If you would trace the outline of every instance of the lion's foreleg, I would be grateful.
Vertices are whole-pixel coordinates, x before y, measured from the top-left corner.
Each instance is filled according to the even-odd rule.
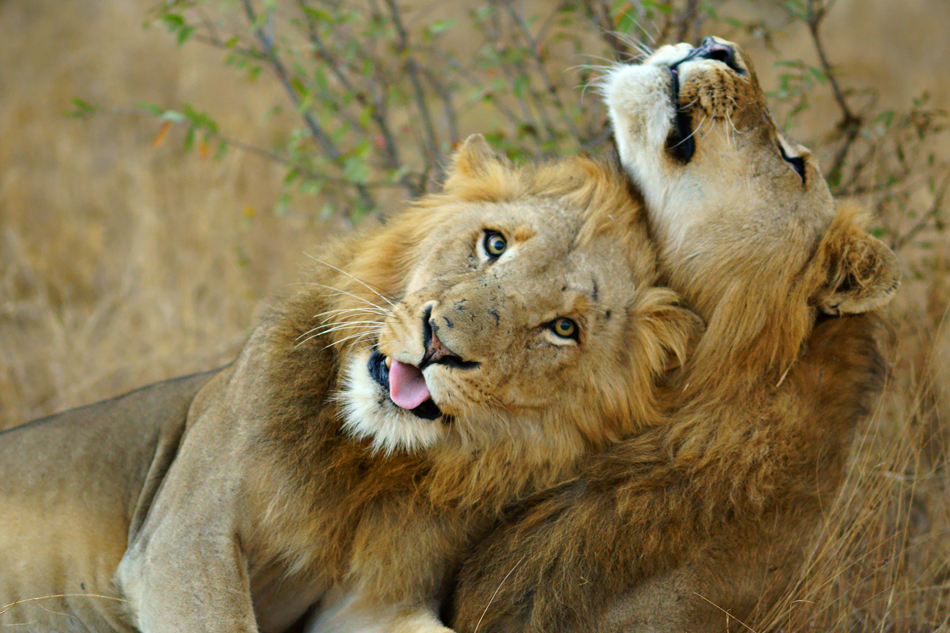
[[[258,631],[250,590],[246,562],[234,539],[223,536],[198,535],[185,542],[177,541],[177,548],[158,531],[144,548],[130,550],[120,565],[117,576],[137,628],[144,633],[212,633],[254,633]]]

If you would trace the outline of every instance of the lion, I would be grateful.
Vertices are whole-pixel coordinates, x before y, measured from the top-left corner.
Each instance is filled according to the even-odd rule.
[[[685,367],[669,378],[676,395],[666,424],[650,428],[585,461],[577,478],[537,495],[507,515],[503,525],[477,546],[462,566],[450,620],[460,633],[601,631],[708,632],[735,630],[755,612],[761,614],[788,588],[841,484],[855,427],[870,414],[886,373],[881,350],[886,333],[875,311],[891,300],[900,282],[900,266],[890,249],[862,229],[863,216],[852,206],[835,204],[812,153],[783,135],[770,114],[750,60],[736,44],[709,37],[697,48],[684,44],[661,47],[639,65],[619,65],[604,78],[603,89],[621,161],[644,198],[649,226],[658,248],[661,277],[708,325]]]
[[[369,224],[327,247],[299,292],[267,309],[235,362],[219,370],[154,385],[103,403],[53,416],[0,433],[0,625],[39,631],[284,631],[333,585],[359,597],[341,615],[389,631],[446,631],[437,616],[460,556],[507,505],[572,476],[581,457],[661,422],[666,401],[659,377],[683,361],[703,324],[669,289],[656,286],[655,250],[637,215],[642,211],[619,164],[581,158],[514,168],[476,135],[458,149],[442,192],[428,195],[380,224]]]

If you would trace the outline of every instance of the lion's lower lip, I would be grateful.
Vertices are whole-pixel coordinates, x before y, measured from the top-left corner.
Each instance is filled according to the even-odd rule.
[[[684,165],[689,163],[695,152],[695,142],[692,130],[692,117],[688,110],[679,103],[679,73],[675,67],[669,67],[671,78],[671,100],[675,113],[670,132],[666,140],[666,151],[676,160]]]
[[[374,350],[367,364],[367,369],[370,375],[384,390],[388,397],[390,389],[388,358],[377,350]],[[418,417],[428,420],[434,420],[443,416],[443,413],[431,398],[429,398],[419,405],[409,411]]]

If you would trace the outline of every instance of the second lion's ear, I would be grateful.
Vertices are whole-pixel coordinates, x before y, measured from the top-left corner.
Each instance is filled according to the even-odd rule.
[[[842,222],[838,216],[819,248],[823,249],[827,266],[827,281],[816,297],[817,307],[827,314],[835,315],[864,313],[884,306],[892,300],[900,284],[901,276],[900,264],[894,252],[879,240],[868,234],[852,222]]]
[[[505,164],[506,160],[494,152],[485,138],[482,134],[472,134],[464,141],[452,157],[449,173],[449,181],[457,176],[468,177],[475,177],[484,173],[489,165]]]

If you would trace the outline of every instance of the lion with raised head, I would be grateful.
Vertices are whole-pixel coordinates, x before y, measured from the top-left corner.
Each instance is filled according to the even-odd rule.
[[[538,495],[515,511],[465,562],[456,593],[453,622],[458,631],[479,633],[595,631],[707,632],[733,630],[757,607],[766,609],[787,587],[840,486],[855,426],[868,415],[883,382],[879,319],[872,312],[890,300],[900,281],[899,265],[890,249],[864,231],[855,208],[835,205],[813,155],[781,133],[770,114],[750,61],[735,44],[708,37],[698,49],[684,44],[660,48],[640,65],[619,65],[604,79],[604,91],[622,163],[643,195],[663,278],[708,324],[687,365],[670,380],[677,394],[667,424],[649,429],[585,462],[577,479]]]
[[[356,597],[336,615],[391,631],[445,630],[436,614],[459,556],[507,504],[571,476],[581,456],[660,422],[664,401],[656,381],[687,352],[702,324],[669,290],[655,287],[655,254],[620,166],[581,158],[517,168],[492,153],[482,138],[473,136],[458,152],[443,191],[423,198],[380,225],[368,225],[328,248],[301,292],[269,309],[234,363],[218,371],[159,384],[107,402],[53,416],[0,434],[0,625],[39,631],[283,631],[333,585]]]

